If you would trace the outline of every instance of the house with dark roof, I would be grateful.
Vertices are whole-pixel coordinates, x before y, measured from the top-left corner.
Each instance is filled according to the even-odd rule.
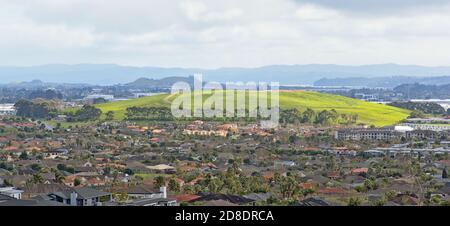
[[[17,199],[7,195],[4,195],[0,194],[0,206],[65,206],[65,204],[60,203],[51,201],[47,199],[38,198],[34,199],[27,200]]]
[[[73,206],[101,206],[105,202],[109,202],[113,199],[111,193],[105,192],[90,188],[84,187],[80,188],[71,188],[67,189],[57,192],[50,193],[48,196],[54,201],[66,204]]]
[[[323,200],[319,198],[311,197],[306,199],[305,199],[293,204],[293,206],[330,206],[330,204]]]
[[[439,195],[442,199],[446,200],[450,200],[450,182],[448,182],[443,185],[445,186],[443,186],[432,194],[432,196],[437,195]]]
[[[126,205],[129,206],[175,206],[177,205],[177,201],[176,199],[166,198],[150,198],[148,199],[138,199]]]
[[[52,159],[54,159],[58,157],[67,156],[69,152],[67,149],[63,148],[60,148],[56,149],[50,150],[44,153],[45,158]]]
[[[2,194],[0,194],[0,203],[2,201],[13,200],[14,198],[10,196]]]
[[[265,202],[271,195],[271,193],[250,193],[252,194],[244,195],[245,198],[251,199],[257,201],[263,201]]]
[[[69,187],[63,184],[59,184],[55,183],[47,184],[43,183],[45,184],[27,184],[23,187],[21,188],[24,192],[22,195],[25,199],[30,198],[32,198],[42,194],[46,195],[50,193],[57,192],[64,190],[69,189]]]
[[[2,200],[0,197],[0,206],[67,206],[65,204],[47,200],[35,200],[37,199],[23,200],[16,199]]]
[[[138,185],[136,186],[132,186],[128,187],[128,192],[127,190],[128,197],[136,199],[157,198],[163,198],[165,194],[164,193],[165,189],[163,188],[158,189],[154,189],[153,186]]]
[[[226,194],[199,194],[201,197],[198,198],[190,201],[191,203],[196,202],[204,202],[216,200],[221,200],[229,202],[234,204],[241,205],[255,205],[256,201],[252,199],[246,198],[241,196]]]
[[[16,199],[21,199],[23,191],[15,188],[16,187],[0,187],[0,194],[3,195],[9,196]]]
[[[177,200],[173,198],[168,198],[167,196],[167,192],[166,187],[161,187],[159,193],[152,193],[150,198],[147,198],[136,199],[127,204],[127,206],[176,206],[177,204]],[[141,193],[146,191],[141,191],[137,190],[137,192]],[[143,187],[137,187],[136,188],[140,189]],[[143,196],[148,197],[148,195]]]
[[[200,197],[201,196],[190,194],[178,194],[180,195],[176,195],[168,196],[171,198],[177,200],[178,203],[190,202],[191,201]]]
[[[98,173],[98,171],[95,167],[89,166],[81,166],[79,167],[74,167],[74,173]]]

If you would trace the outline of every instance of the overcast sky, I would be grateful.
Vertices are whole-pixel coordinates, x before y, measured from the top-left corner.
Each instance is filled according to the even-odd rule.
[[[37,0],[0,0],[0,65],[35,65],[53,63],[115,63],[125,65],[174,67],[196,67],[209,68],[241,66],[248,67],[276,64],[308,64],[312,63],[353,65],[387,63],[450,66],[450,1],[443,0],[220,0]]]

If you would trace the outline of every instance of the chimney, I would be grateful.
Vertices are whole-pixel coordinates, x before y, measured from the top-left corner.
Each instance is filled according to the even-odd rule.
[[[77,206],[77,198],[78,194],[76,192],[72,191],[70,195],[70,205],[73,206]]]
[[[163,194],[163,198],[167,198],[167,188],[165,186],[161,186],[163,187],[160,187],[160,192],[164,193]]]

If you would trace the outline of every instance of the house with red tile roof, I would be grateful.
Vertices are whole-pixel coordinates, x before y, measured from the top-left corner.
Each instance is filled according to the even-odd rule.
[[[351,174],[354,174],[367,173],[369,169],[367,168],[356,168],[351,170]]]
[[[189,202],[196,199],[200,198],[200,196],[192,194],[178,194],[180,195],[175,195],[169,196],[169,198],[177,200],[178,203],[185,202]]]

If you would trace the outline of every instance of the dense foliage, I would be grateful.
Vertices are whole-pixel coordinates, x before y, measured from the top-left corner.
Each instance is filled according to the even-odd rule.
[[[436,103],[428,102],[395,102],[388,104],[395,107],[397,107],[407,109],[413,111],[420,111],[427,114],[446,114],[446,110],[440,105]]]
[[[67,119],[67,121],[71,122],[72,121],[85,121],[96,120],[101,116],[102,112],[101,110],[91,105],[85,105],[79,110],[78,110],[74,113],[69,115]]]
[[[288,109],[280,111],[280,123],[296,123],[315,124],[324,125],[345,124],[353,124],[357,122],[358,118],[358,114],[340,114],[333,109],[329,110],[324,110],[317,112],[309,108],[302,112],[298,111],[300,110],[294,109]]]
[[[127,111],[126,116],[127,120],[158,120],[162,121],[169,120],[173,120],[173,117],[171,113],[171,109],[163,107],[130,107],[132,108],[127,108]]]
[[[14,106],[17,111],[17,116],[26,117],[31,118],[42,119],[54,116],[57,114],[57,108],[58,103],[55,102],[57,101],[46,101],[41,99],[37,99],[32,101],[26,100],[19,100]]]
[[[395,88],[394,89],[395,92],[403,93],[406,97],[413,99],[449,99],[450,97],[450,84],[440,85],[427,85],[415,83],[416,84],[407,84],[401,85]]]

